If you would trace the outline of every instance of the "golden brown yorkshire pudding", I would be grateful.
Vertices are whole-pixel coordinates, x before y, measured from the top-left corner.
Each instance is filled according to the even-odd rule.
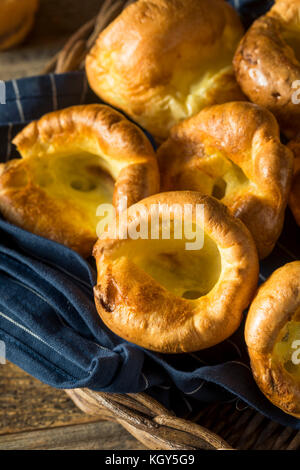
[[[288,145],[294,154],[295,158],[294,163],[294,174],[289,199],[289,205],[292,211],[296,221],[300,227],[300,135],[297,140],[291,141]]]
[[[245,98],[235,80],[232,68],[232,58],[243,33],[241,23],[235,10],[223,0],[140,0],[125,9],[120,16],[100,34],[86,61],[86,70],[89,82],[94,91],[105,101],[121,109],[154,135],[159,140],[166,138],[169,130],[173,125],[197,112],[205,106]]]
[[[295,261],[284,266],[275,271],[271,276],[260,288],[250,308],[245,327],[245,337],[248,348],[255,380],[262,391],[271,402],[287,413],[300,418],[300,261]]]
[[[271,252],[282,229],[284,214],[291,182],[293,158],[291,151],[280,143],[278,125],[273,115],[265,109],[247,102],[233,102],[207,108],[191,118],[179,124],[172,129],[168,140],[158,149],[158,157],[161,173],[161,190],[194,190],[216,197],[229,207],[233,213],[243,221],[253,235],[261,259]]]
[[[89,256],[96,238],[97,217],[95,212],[100,204],[113,203],[118,213],[122,204],[122,198],[126,195],[128,206],[147,196],[159,191],[159,176],[155,154],[150,143],[142,131],[118,112],[104,105],[96,104],[72,107],[45,115],[41,119],[30,124],[18,134],[14,141],[22,157],[0,165],[0,209],[7,220],[29,231],[64,244],[75,250],[84,256]]]
[[[291,138],[299,131],[300,121],[300,106],[299,102],[300,76],[300,0],[278,0],[268,13],[254,22],[241,41],[234,58],[234,66],[237,79],[242,89],[251,101],[266,107],[273,112],[286,135]]]
[[[0,51],[7,49],[20,43],[30,31],[33,25],[35,14],[39,4],[39,0],[0,0]]]
[[[97,285],[94,290],[97,309],[105,324],[114,332],[123,338],[146,348],[166,353],[176,353],[200,350],[215,345],[230,336],[239,326],[243,311],[250,302],[256,288],[258,276],[258,261],[256,249],[250,233],[240,220],[234,217],[223,204],[208,196],[201,196],[198,192],[182,191],[156,194],[130,207],[121,233],[128,233],[127,239],[119,236],[120,220],[114,237],[109,233],[103,234],[96,244],[94,250],[98,273]],[[188,215],[185,211],[189,206],[190,224],[182,229],[182,237],[178,236],[178,227],[182,227],[182,214],[186,223]],[[191,248],[187,245],[201,233],[203,243]],[[145,228],[146,238],[134,237],[136,227]],[[198,217],[197,212],[201,204],[205,207],[203,217]],[[164,235],[165,226],[169,226],[169,236]],[[167,224],[166,206],[171,218]]]

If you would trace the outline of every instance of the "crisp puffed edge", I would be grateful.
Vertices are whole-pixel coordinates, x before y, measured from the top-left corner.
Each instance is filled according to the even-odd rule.
[[[103,321],[110,329],[123,338],[148,349],[168,353],[176,353],[194,351],[210,347],[229,337],[240,325],[243,310],[248,306],[255,292],[258,279],[258,260],[256,248],[250,233],[241,221],[235,218],[223,204],[208,196],[202,196],[197,192],[182,191],[157,194],[144,200],[129,209],[129,216],[136,211],[141,204],[147,207],[154,203],[169,204],[192,204],[195,210],[195,204],[204,204],[204,218],[205,230],[221,250],[221,256],[223,261],[221,278],[209,293],[197,300],[187,300],[174,295],[143,271],[124,257],[114,261],[112,261],[114,250],[127,240],[112,239],[103,235],[95,245],[94,251],[98,272],[98,281],[94,290],[96,307]]]
[[[72,218],[72,205],[63,204],[51,197],[33,183],[28,185],[22,193],[15,188],[9,186],[9,173],[14,171],[14,167],[23,165],[26,170],[26,159],[34,158],[36,154],[49,157],[61,151],[73,153],[77,151],[90,152],[100,157],[105,156],[108,169],[110,163],[116,164],[117,172],[113,176],[116,180],[113,197],[113,204],[119,212],[122,197],[127,196],[128,207],[143,198],[159,191],[159,176],[156,158],[152,146],[142,131],[120,113],[105,105],[91,105],[76,106],[47,114],[40,119],[29,124],[16,136],[13,142],[17,147],[24,160],[14,160],[0,165],[0,180],[1,184],[0,207],[3,214],[7,220],[21,227],[45,237],[62,243],[74,249],[84,256],[90,256],[96,237],[83,227],[79,229]]]
[[[299,106],[293,103],[292,96],[296,90],[293,85],[295,81],[299,80],[300,70],[300,64],[291,47],[287,45],[281,33],[287,29],[299,29],[300,2],[291,0],[275,2],[271,10],[254,22],[241,40],[234,57],[233,63],[237,80],[246,96],[253,102],[266,107],[274,113],[280,124],[282,130],[288,138],[293,138],[298,133],[300,121]]]
[[[14,2],[6,3],[2,6],[0,2],[0,51],[5,50],[18,44],[23,41],[23,40],[31,30],[34,23],[35,14],[39,5],[39,0],[21,0],[17,0]],[[15,18],[15,27],[11,30],[7,30],[7,22],[6,20],[7,16]],[[4,21],[1,21],[1,16]]]
[[[279,129],[276,119],[268,110],[248,102],[232,102],[205,108],[196,115],[174,127],[169,138],[158,150],[158,158],[161,176],[161,190],[168,190],[177,189],[164,185],[176,154],[179,160],[178,165],[185,164],[184,156],[192,157],[193,153],[197,154],[197,146],[201,145],[202,140],[209,141],[211,146],[221,150],[235,163],[242,168],[247,177],[255,184],[256,188],[237,195],[228,196],[224,202],[245,224],[252,234],[256,243],[260,258],[266,257],[273,249],[282,229],[284,219],[284,215],[291,184],[293,163],[293,156],[290,150],[280,142]]]
[[[293,141],[289,142],[288,146],[291,150],[295,156],[294,173],[293,178],[292,185],[289,198],[289,206],[291,209],[298,225],[300,226],[300,140],[298,135],[298,139]]]
[[[106,102],[121,109],[150,132],[159,144],[167,138],[170,125],[166,122],[158,125],[153,118],[161,112],[164,106],[164,100],[168,95],[168,87],[172,86],[170,72],[185,53],[185,48],[197,49],[200,43],[205,43],[204,49],[208,48],[222,37],[224,23],[236,33],[238,39],[242,37],[243,27],[239,16],[234,8],[225,1],[214,0],[209,3],[205,0],[190,0],[185,2],[169,0],[154,0],[150,2],[142,0],[130,5],[106,28],[100,33],[93,47],[86,58],[85,68],[89,83],[94,92]],[[212,86],[207,98],[207,105],[230,100],[243,100],[245,97],[237,83],[233,70],[225,70],[218,78],[217,87]],[[163,57],[174,50],[174,43],[177,51],[168,69],[164,67]],[[101,58],[101,53],[106,57],[117,56],[117,60],[112,58],[109,68]],[[128,74],[121,66],[130,64],[132,73]],[[126,41],[126,53],[117,54]],[[192,21],[198,17],[199,25],[193,25]],[[199,39],[192,39],[196,31]],[[128,54],[131,49],[135,50],[133,55]],[[130,35],[131,30],[136,33]],[[184,48],[180,47],[183,42]]]
[[[274,4],[267,14],[273,16],[277,16],[283,21],[288,24],[292,26],[299,26],[300,22],[299,12],[300,8],[300,0],[275,0]]]
[[[17,135],[13,141],[24,159],[38,154],[51,155],[61,150],[72,153],[76,149],[107,157],[108,169],[110,160],[117,165],[119,171],[110,175],[116,179],[113,200],[115,207],[119,208],[119,201],[122,196],[128,195],[128,207],[146,196],[159,192],[159,178],[156,158],[152,146],[143,132],[134,124],[117,111],[105,105],[97,104],[74,106],[47,114],[37,121],[33,122]]]
[[[300,418],[300,383],[296,384],[280,364],[274,364],[271,357],[274,346],[279,333],[286,323],[292,319],[300,304],[300,260],[287,264],[276,270],[260,288],[250,307],[245,326],[245,338],[249,353],[251,365],[255,380],[262,391],[272,403],[287,413]]]

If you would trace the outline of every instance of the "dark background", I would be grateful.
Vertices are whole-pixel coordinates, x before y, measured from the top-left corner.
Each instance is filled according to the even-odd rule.
[[[0,52],[0,79],[5,80],[39,74],[48,61],[62,46],[71,34],[92,17],[97,14],[104,0],[40,0],[40,7],[36,16],[36,22],[32,31],[23,44],[4,52]]]

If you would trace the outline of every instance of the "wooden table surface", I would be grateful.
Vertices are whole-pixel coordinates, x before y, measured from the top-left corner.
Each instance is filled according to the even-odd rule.
[[[10,363],[0,365],[0,449],[111,449],[118,450],[125,449],[136,450],[145,448],[117,423],[102,421],[97,418],[86,415],[78,409],[63,391],[54,389],[33,378],[16,366]],[[41,6],[34,29],[24,44],[15,49],[0,53],[0,79],[5,80],[39,74],[48,61],[64,43],[72,31],[79,27],[81,23],[87,20],[96,12],[99,5],[99,0],[90,0],[86,3],[79,0],[41,0]]]
[[[124,449],[133,450],[145,449],[145,447],[141,444],[117,423],[102,421],[95,417],[86,415],[78,409],[68,397],[64,391],[55,389],[42,383],[9,362],[0,366],[0,450],[43,450],[63,449],[67,450],[78,449],[105,449],[120,450]]]
[[[81,0],[40,0],[40,8],[37,15],[35,25],[32,31],[23,43],[15,48],[0,53],[0,80],[5,80],[40,74],[46,64],[55,54],[66,41],[68,37],[84,23],[94,16],[99,10],[99,6],[103,0],[89,0],[85,2]]]

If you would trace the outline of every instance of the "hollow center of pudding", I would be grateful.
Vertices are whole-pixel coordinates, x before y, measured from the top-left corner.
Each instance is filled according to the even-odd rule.
[[[122,246],[116,254],[117,257],[126,256],[141,269],[169,291],[177,296],[188,299],[196,299],[207,294],[212,289],[219,279],[221,271],[221,258],[220,253],[216,244],[209,236],[204,233],[203,247],[196,250],[187,250],[187,243],[193,243],[197,239],[193,240],[184,238],[175,240],[171,233],[171,239],[161,239],[156,240],[150,239],[127,240]]]
[[[241,167],[236,164],[223,153],[215,149],[210,148],[204,150],[203,154],[195,155],[190,161],[183,172],[178,175],[177,180],[176,189],[187,190],[193,190],[210,195],[220,200],[226,198],[229,194],[233,195],[251,184]]]
[[[273,351],[273,359],[281,364],[285,371],[293,377],[300,385],[300,307],[296,313],[292,321],[289,322],[284,326],[279,335]]]
[[[70,205],[77,210],[78,216],[82,218],[83,223],[88,225],[91,229],[96,231],[97,222],[99,221],[96,215],[97,207],[101,204],[112,203],[114,184],[114,180],[106,170],[101,167],[101,160],[98,156],[87,153],[81,153],[74,155],[52,155],[45,157],[31,158],[30,165],[34,182],[37,185],[51,197]]]

